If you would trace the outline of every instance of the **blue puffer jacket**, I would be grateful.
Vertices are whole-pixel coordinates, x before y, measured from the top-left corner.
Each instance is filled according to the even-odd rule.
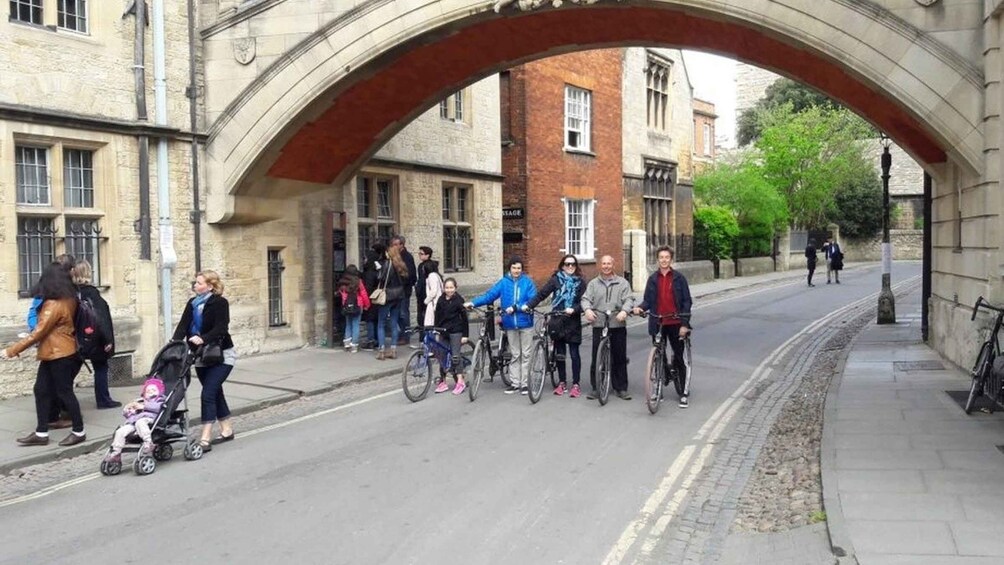
[[[511,275],[507,274],[484,294],[474,298],[471,302],[474,306],[481,307],[492,303],[496,300],[500,300],[502,313],[502,327],[507,330],[529,328],[533,327],[533,318],[531,314],[520,312],[520,308],[536,296],[536,288],[530,277],[525,274],[514,280]],[[512,314],[505,314],[505,310],[511,307],[516,311]]]

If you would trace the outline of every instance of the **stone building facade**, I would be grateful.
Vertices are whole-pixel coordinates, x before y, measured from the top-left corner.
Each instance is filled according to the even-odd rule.
[[[623,50],[623,88],[622,109],[624,216],[625,244],[633,260],[625,270],[631,272],[633,287],[642,288],[648,272],[654,267],[655,251],[661,245],[677,246],[677,260],[689,260],[692,249],[693,221],[693,180],[695,159],[704,158],[695,151],[695,137],[693,89],[682,53],[679,49],[628,48]]]
[[[622,269],[622,112],[622,49],[608,49],[582,52],[543,59],[510,69],[501,75],[502,138],[504,182],[502,204],[508,216],[503,222],[505,257],[520,255],[526,270],[538,284],[546,281],[564,253],[575,253],[587,277],[596,274],[599,257],[609,254],[616,258],[618,271]]]

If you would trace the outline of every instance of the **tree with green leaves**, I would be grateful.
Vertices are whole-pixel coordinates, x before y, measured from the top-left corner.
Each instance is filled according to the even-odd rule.
[[[697,208],[694,212],[694,217],[696,246],[702,248],[706,251],[708,259],[717,260],[727,259],[731,257],[735,241],[739,235],[740,230],[733,211],[727,207],[705,205]]]
[[[794,113],[799,113],[811,107],[816,107],[834,110],[841,106],[825,95],[805,85],[786,78],[781,78],[767,87],[763,97],[754,106],[743,111],[737,121],[737,143],[741,146],[747,145],[759,138],[762,132],[764,117],[772,110],[786,104],[790,104]]]
[[[842,236],[854,239],[873,237],[881,231],[883,207],[881,181],[876,171],[865,161],[854,168],[855,171],[840,184],[834,193],[832,208],[827,215],[830,220],[839,225]]]
[[[725,207],[733,212],[740,230],[739,236],[745,239],[754,238],[763,238],[769,241],[775,233],[783,229],[787,225],[789,217],[785,199],[767,179],[754,156],[747,156],[734,163],[720,162],[706,170],[696,177],[694,187],[695,195],[702,204]]]

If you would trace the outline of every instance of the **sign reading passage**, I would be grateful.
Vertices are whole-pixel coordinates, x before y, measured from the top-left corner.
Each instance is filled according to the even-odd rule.
[[[504,220],[511,219],[524,219],[525,215],[525,209],[521,207],[519,208],[502,208],[502,216]]]

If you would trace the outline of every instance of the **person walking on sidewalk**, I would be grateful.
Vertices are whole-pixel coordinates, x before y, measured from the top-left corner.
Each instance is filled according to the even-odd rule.
[[[98,328],[98,338],[92,350],[85,353],[81,352],[83,357],[91,362],[94,375],[94,387],[96,404],[98,409],[108,409],[120,407],[121,403],[114,400],[110,395],[108,379],[109,370],[108,359],[114,355],[114,328],[109,306],[96,287],[92,285],[92,268],[89,262],[85,260],[79,260],[71,271],[73,281],[77,288],[81,300],[89,301],[93,306]]]
[[[560,396],[565,393],[567,385],[564,357],[566,349],[571,360],[572,382],[570,397],[577,398],[581,395],[580,382],[581,365],[580,348],[582,338],[581,301],[586,289],[586,285],[576,257],[572,254],[567,254],[561,259],[555,272],[534,298],[525,305],[527,311],[534,308],[549,296],[552,296],[552,312],[562,312],[566,315],[550,317],[548,330],[554,341],[554,353],[560,360],[557,364],[559,383],[553,394]]]
[[[460,395],[466,388],[465,378],[463,372],[463,360],[460,346],[469,340],[469,323],[464,299],[457,291],[457,281],[452,278],[447,278],[443,284],[443,294],[437,301],[434,307],[434,326],[445,330],[445,334],[439,339],[446,345],[450,347],[452,360],[450,371],[454,377],[456,384],[453,390],[453,395]],[[445,381],[445,370],[441,375],[435,393],[445,392],[449,388]]]
[[[345,350],[354,353],[358,352],[361,319],[365,311],[372,307],[365,287],[361,282],[358,268],[354,264],[348,266],[339,283],[339,290],[342,307],[342,314],[345,321],[343,345]]]
[[[219,346],[223,360],[199,361],[195,364],[197,377],[202,385],[201,400],[201,416],[202,426],[200,444],[206,452],[212,449],[210,445],[234,440],[234,432],[230,419],[231,413],[224,394],[223,385],[234,367],[237,357],[234,343],[229,333],[229,302],[223,297],[224,285],[216,271],[206,270],[197,274],[192,288],[196,295],[188,301],[173,336],[174,341],[186,340],[194,347],[204,346],[203,352],[211,346]],[[220,427],[220,436],[212,437],[213,425],[218,422]]]
[[[843,266],[843,254],[839,244],[830,237],[827,237],[826,242],[823,246],[824,257],[826,261],[827,271],[827,284],[831,284],[831,272],[835,278],[836,284],[840,284],[839,273]]]
[[[599,396],[596,387],[596,367],[598,348],[604,324],[604,317],[596,314],[609,311],[616,314],[610,321],[609,333],[611,354],[611,386],[619,398],[629,401],[627,367],[627,330],[625,321],[633,303],[630,285],[625,278],[614,274],[614,258],[605,254],[600,261],[600,274],[588,283],[586,290],[581,300],[581,307],[587,320],[592,326],[593,335],[590,374],[591,391],[586,399],[593,400]]]
[[[808,272],[807,277],[807,282],[809,287],[813,287],[815,286],[812,282],[813,275],[816,268],[817,260],[817,254],[816,243],[814,239],[810,239],[805,249],[806,264]]]
[[[26,446],[47,445],[49,441],[49,422],[57,399],[69,413],[72,423],[71,433],[59,443],[60,447],[72,446],[85,441],[86,437],[81,409],[73,390],[73,381],[81,367],[82,361],[77,352],[74,324],[74,317],[77,307],[77,291],[65,269],[56,262],[46,267],[37,285],[38,293],[43,299],[38,316],[37,326],[28,336],[0,352],[0,359],[12,359],[31,346],[38,344],[36,356],[39,362],[34,390],[37,425],[34,433],[17,439],[18,444]]]
[[[683,274],[673,269],[674,248],[662,245],[657,251],[658,268],[649,278],[646,284],[642,301],[634,309],[635,315],[651,310],[658,316],[650,316],[648,322],[649,334],[655,342],[665,335],[673,352],[673,365],[679,377],[685,382],[687,369],[683,360],[684,350],[683,338],[689,335],[692,304],[692,299],[688,282]],[[679,408],[689,407],[688,395],[681,395],[679,399]],[[667,381],[669,377],[668,370],[666,376]]]
[[[417,276],[417,271],[415,259],[406,246],[406,238],[402,235],[397,235],[390,239],[389,249],[396,249],[407,268],[406,279],[402,281],[403,294],[399,309],[397,320],[399,337],[396,341],[397,345],[408,345],[410,341],[408,330],[410,323],[410,303]]]
[[[512,360],[510,366],[513,373],[512,385],[504,391],[507,395],[517,393],[528,394],[527,381],[530,368],[530,358],[534,344],[533,337],[533,318],[530,314],[520,311],[522,307],[536,296],[536,288],[532,280],[523,273],[523,263],[520,257],[516,256],[509,260],[507,273],[485,293],[465,304],[467,308],[485,306],[499,299],[502,312],[502,325],[507,337]]]
[[[383,262],[378,272],[380,282],[378,288],[383,290],[383,303],[379,308],[377,323],[377,349],[376,360],[396,359],[399,333],[400,329],[399,322],[400,308],[404,299],[404,293],[408,275],[407,267],[401,256],[400,249],[395,247],[390,247],[387,252],[387,260]],[[386,329],[389,324],[391,332],[389,346],[386,341]],[[374,296],[371,292],[371,301]]]

